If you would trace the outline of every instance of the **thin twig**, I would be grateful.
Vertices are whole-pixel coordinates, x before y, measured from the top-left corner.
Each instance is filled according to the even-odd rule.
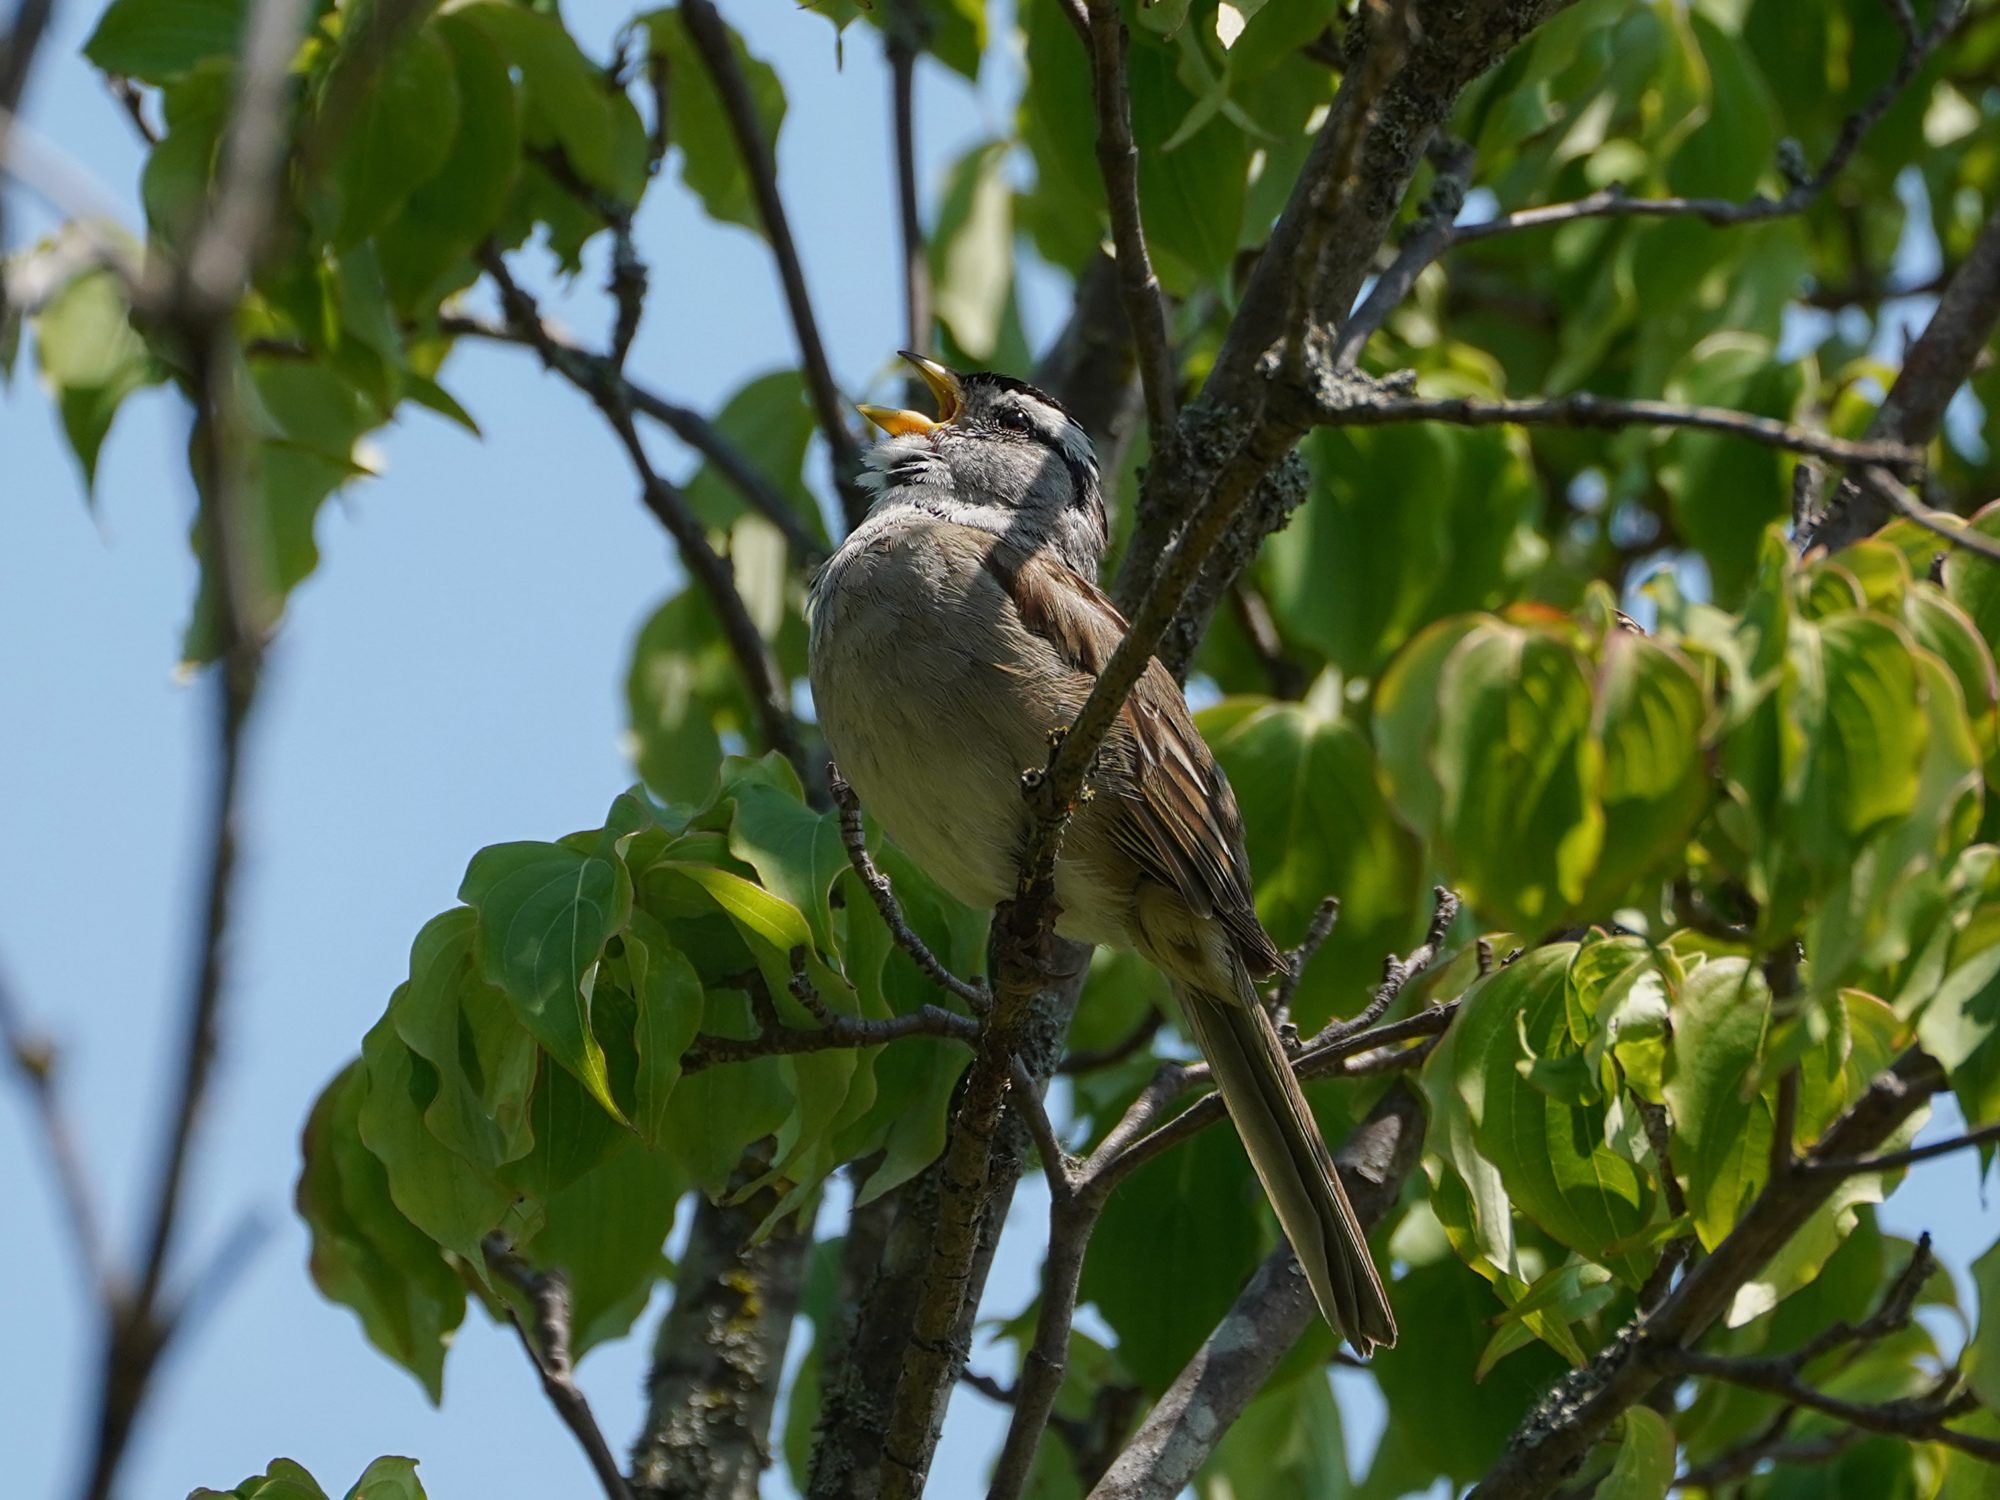
[[[533,1312],[533,1333],[516,1310],[510,1309],[510,1319],[524,1349],[539,1374],[546,1395],[585,1453],[608,1500],[633,1500],[631,1491],[581,1389],[575,1384],[570,1353],[571,1302],[566,1281],[558,1271],[537,1272],[496,1234],[483,1243],[488,1265],[525,1296]]]
[[[1220,1093],[1209,1093],[1163,1124],[1153,1124],[1173,1097],[1208,1082],[1211,1076],[1205,1063],[1187,1066],[1166,1065],[1160,1078],[1132,1104],[1078,1173],[1085,1189],[1106,1192],[1142,1165],[1228,1116]],[[1446,1030],[1457,1011],[1458,1001],[1429,1006],[1406,1018],[1362,1032],[1317,1042],[1294,1058],[1294,1071],[1302,1082],[1330,1076],[1383,1072],[1420,1061],[1416,1048],[1400,1054],[1386,1051],[1401,1042],[1436,1037]]]
[[[1381,102],[1409,54],[1417,24],[1414,0],[1364,0],[1354,24],[1367,24],[1359,65],[1348,70],[1325,125],[1324,169],[1312,183],[1306,206],[1307,215],[1285,321],[1285,366],[1295,380],[1305,373],[1322,315],[1335,320],[1350,310],[1344,305],[1335,310],[1323,309],[1322,262],[1335,232],[1346,219],[1346,207],[1357,187],[1363,143],[1375,125]]]
[[[1623,399],[1582,392],[1561,397],[1530,399],[1445,398],[1398,395],[1373,387],[1342,387],[1329,391],[1315,420],[1321,425],[1346,427],[1436,421],[1475,427],[1506,425],[1615,429],[1637,426],[1696,429],[1732,435],[1765,446],[1805,454],[1834,463],[1879,465],[1896,472],[1913,472],[1922,465],[1922,452],[1897,441],[1849,441],[1771,418],[1724,408],[1646,399]]]
[[[1805,1173],[1845,1176],[1896,1170],[1962,1150],[2000,1142],[2000,1124],[1993,1124],[1944,1140],[1900,1151],[1870,1156],[1846,1157],[1825,1157],[1809,1155],[1797,1165]]]
[[[577,345],[543,321],[539,326],[518,326],[460,314],[447,314],[439,319],[439,330],[455,337],[470,337],[528,348],[543,354],[546,364],[551,351],[559,352],[562,363],[554,367],[584,390],[600,384],[613,387],[633,411],[657,421],[710,463],[750,506],[782,532],[799,563],[812,564],[827,555],[827,545],[808,526],[772,481],[711,420],[633,380],[607,358]]]
[[[846,408],[830,368],[778,186],[773,144],[765,139],[750,90],[739,64],[727,29],[711,0],[685,0],[680,13],[724,108],[776,262],[814,406],[832,456],[834,478],[850,528],[867,515],[868,497],[855,480],[860,468],[859,443],[847,423]]]
[[[185,260],[147,288],[147,311],[184,354],[195,411],[191,446],[199,499],[196,522],[213,608],[217,664],[213,671],[213,749],[205,768],[209,780],[198,891],[194,962],[182,1011],[176,1096],[161,1142],[141,1256],[130,1286],[106,1303],[107,1327],[93,1448],[82,1493],[94,1500],[110,1495],[153,1373],[181,1320],[163,1289],[181,1226],[182,1201],[216,1053],[226,978],[226,944],[237,862],[236,830],[246,728],[256,697],[271,616],[266,581],[257,569],[254,514],[245,499],[238,455],[243,441],[227,327],[266,242],[288,131],[288,69],[304,20],[302,0],[263,0],[249,17],[216,191]]]
[[[1662,1360],[1671,1361],[1724,1316],[1740,1287],[1775,1255],[1824,1203],[1836,1184],[1830,1176],[1795,1171],[1767,1183],[1724,1240],[1691,1267],[1644,1318],[1609,1342],[1588,1370],[1567,1377],[1537,1409],[1529,1439],[1516,1436],[1473,1492],[1480,1500],[1525,1500],[1548,1495],[1622,1411],[1645,1399],[1656,1388]],[[1888,1138],[1945,1084],[1944,1073],[1932,1059],[1913,1049],[1880,1074],[1821,1138],[1828,1156],[1862,1155]]]
[[[831,1009],[817,992],[806,973],[803,948],[792,954],[792,976],[787,989],[819,1024],[812,1028],[791,1026],[780,1017],[760,973],[744,975],[743,987],[759,1026],[758,1035],[742,1038],[703,1033],[694,1036],[682,1058],[681,1071],[688,1075],[715,1066],[763,1057],[877,1046],[908,1037],[925,1036],[973,1044],[980,1033],[977,1021],[930,1004],[905,1014],[876,1018],[848,1016]]]
[[[1773,1131],[1769,1149],[1768,1172],[1773,1180],[1781,1179],[1794,1171],[1797,1161],[1794,1138],[1797,1126],[1800,1083],[1800,1069],[1795,1065],[1784,1070],[1778,1080],[1773,1117]]]
[[[1070,1076],[1080,1075],[1115,1065],[1143,1050],[1157,1033],[1165,1018],[1151,1005],[1124,1037],[1107,1047],[1092,1049],[1078,1049],[1066,1053],[1058,1067],[1058,1073]]]
[[[1268,602],[1260,591],[1248,583],[1240,580],[1228,593],[1231,605],[1252,649],[1264,670],[1272,697],[1286,701],[1295,701],[1303,696],[1308,680],[1304,668],[1286,654],[1283,640]]]
[[[1125,57],[1128,35],[1116,0],[1086,0],[1089,51],[1097,124],[1096,153],[1107,200],[1122,302],[1132,331],[1152,447],[1156,460],[1171,449],[1177,412],[1176,367],[1167,326],[1163,297],[1146,245],[1140,203],[1137,146],[1133,136]]]
[[[0,167],[11,163],[16,112],[25,91],[30,71],[54,12],[53,0],[19,0],[11,27],[0,38]],[[0,274],[0,330],[10,322],[6,278]],[[5,194],[0,194],[0,258],[8,251]]]
[[[1941,1443],[1993,1463],[2000,1463],[2000,1439],[1962,1432],[1945,1425],[1948,1418],[1964,1410],[1950,1399],[1958,1377],[1946,1375],[1939,1394],[1872,1404],[1858,1403],[1831,1395],[1808,1384],[1786,1361],[1730,1357],[1676,1348],[1655,1352],[1654,1363],[1676,1373],[1714,1379],[1779,1396],[1793,1405],[1824,1414],[1865,1431]]]
[[[1013,1391],[1013,1411],[1001,1451],[995,1463],[987,1500],[1019,1500],[1033,1474],[1035,1456],[1064,1381],[1071,1330],[1087,1243],[1101,1208],[1102,1199],[1084,1200],[1069,1192],[1052,1202],[1048,1248],[1044,1261],[1034,1337],[1023,1352],[1022,1369]]]
[[[100,1219],[57,1086],[58,1055],[50,1040],[30,1032],[5,975],[0,973],[0,1043],[4,1045],[33,1111],[54,1185],[70,1229],[72,1252],[90,1290],[101,1299],[111,1293],[110,1270],[100,1227]]]
[[[1764,1464],[1803,1466],[1831,1461],[1851,1449],[1867,1435],[1861,1428],[1847,1427],[1817,1439],[1788,1442],[1781,1440],[1799,1409],[1789,1405],[1781,1409],[1755,1438],[1702,1464],[1687,1469],[1674,1479],[1674,1488],[1712,1490],[1752,1473]]]
[[[1716,227],[1754,223],[1799,213],[1815,201],[1843,171],[1868,134],[1931,55],[1955,27],[1963,9],[1963,0],[1940,0],[1930,26],[1921,33],[1905,30],[1906,45],[1888,79],[1843,123],[1834,144],[1817,170],[1795,181],[1782,196],[1771,198],[1760,194],[1741,201],[1716,198],[1632,197],[1617,183],[1571,202],[1527,208],[1454,229],[1449,246],[1471,243],[1494,236],[1592,218],[1623,217],[1696,217]],[[1898,0],[1888,0],[1893,11]]]
[[[1857,472],[1861,487],[1885,501],[1891,510],[1953,546],[1990,561],[2000,562],[2000,542],[1972,528],[1960,518],[1949,516],[1923,504],[1908,487],[1880,468],[1866,465]]]
[[[1056,1133],[1044,1100],[1034,1078],[1022,1061],[1016,1058],[1011,1071],[1010,1105],[1020,1112],[1036,1145],[1053,1202],[1063,1204],[1077,1195],[1071,1159]]]
[[[893,0],[884,15],[884,44],[891,71],[891,109],[904,296],[905,348],[922,354],[931,352],[933,314],[929,265],[920,211],[916,163],[914,82],[924,16],[912,0]]]
[[[1285,954],[1279,978],[1268,999],[1268,1007],[1274,1024],[1282,1032],[1289,1022],[1292,1004],[1306,966],[1331,934],[1339,916],[1340,904],[1338,896],[1330,895],[1322,899],[1309,922],[1301,942]]]
[[[1469,145],[1449,139],[1432,150],[1438,176],[1413,231],[1405,239],[1394,261],[1379,277],[1332,342],[1328,357],[1336,369],[1350,367],[1358,360],[1368,340],[1409,293],[1421,274],[1454,242],[1454,221],[1469,188],[1474,158]]]
[[[595,378],[604,365],[572,360],[569,349],[547,332],[536,302],[514,279],[498,249],[490,245],[481,252],[481,264],[495,284],[509,327],[535,348],[549,368],[566,378],[597,405],[624,447],[641,485],[641,501],[674,539],[685,568],[711,604],[749,696],[765,743],[781,752],[804,775],[805,757],[782,688],[783,676],[738,591],[730,564],[715,551],[682,492],[657,473],[632,421],[632,407],[624,400],[625,385]]]
[[[1375,1025],[1394,1003],[1408,983],[1435,960],[1462,905],[1457,894],[1442,885],[1433,889],[1434,909],[1424,942],[1405,959],[1399,960],[1392,954],[1385,959],[1383,979],[1366,1007],[1351,1019],[1330,1022],[1313,1040],[1312,1051],[1356,1037]]]
[[[990,1008],[991,994],[983,982],[964,980],[951,971],[909,926],[902,913],[889,879],[878,869],[868,851],[859,798],[831,762],[827,768],[829,790],[839,813],[842,840],[851,864],[895,940],[928,979],[981,1014]]]

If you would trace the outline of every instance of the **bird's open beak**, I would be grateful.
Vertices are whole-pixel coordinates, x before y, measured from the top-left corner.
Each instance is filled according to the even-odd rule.
[[[932,433],[953,421],[963,407],[962,387],[956,374],[938,362],[908,351],[901,351],[900,356],[916,370],[938,401],[938,417],[932,418],[916,411],[873,405],[861,405],[857,408],[864,417],[892,436]]]

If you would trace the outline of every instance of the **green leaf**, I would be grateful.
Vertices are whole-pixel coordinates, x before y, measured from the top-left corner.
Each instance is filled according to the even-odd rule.
[[[936,221],[927,248],[934,291],[935,313],[965,356],[983,363],[992,359],[998,346],[1013,287],[1013,191],[1007,175],[1011,144],[996,140],[972,147],[952,167],[939,203]]]
[[[1429,767],[1429,753],[1441,709],[1439,693],[1445,666],[1460,643],[1483,624],[1476,617],[1462,616],[1436,622],[1417,635],[1392,662],[1376,690],[1372,728],[1382,781],[1390,800],[1405,823],[1427,840],[1436,833],[1442,801],[1436,777]]]
[[[247,1478],[229,1492],[198,1488],[190,1493],[189,1500],[205,1500],[209,1497],[223,1500],[305,1500],[329,1500],[311,1473],[293,1460],[274,1458],[264,1474]]]
[[[1198,100],[1178,79],[1172,47],[1134,44],[1127,57],[1133,131],[1139,148],[1140,195],[1145,237],[1155,254],[1156,268],[1168,290],[1186,295],[1199,284],[1226,284],[1235,255],[1243,212],[1252,144],[1244,133],[1217,119],[1172,146],[1168,145]],[[1095,140],[1094,129],[1083,140]]]
[[[491,846],[473,857],[458,895],[480,913],[476,952],[483,972],[513,1000],[522,1023],[578,1079],[615,1119],[623,1119],[611,1093],[602,1050],[590,1027],[590,997],[604,943],[624,926],[632,905],[632,882],[621,860],[610,854],[586,855],[562,845],[526,842]]]
[[[690,587],[668,598],[642,626],[635,641],[626,687],[637,769],[649,787],[673,803],[704,801],[715,785],[722,754],[720,734],[731,731],[747,733],[754,727],[741,679],[712,611],[700,589]]]
[[[1607,1103],[1573,1103],[1546,1093],[1523,1075],[1520,1064],[1535,1057],[1559,1059],[1581,1050],[1570,1036],[1567,1015],[1569,969],[1579,950],[1573,943],[1537,948],[1476,983],[1467,993],[1453,1029],[1461,1033],[1452,1058],[1453,1082],[1463,1096],[1477,1152],[1498,1168],[1513,1205],[1566,1246],[1609,1267],[1636,1286],[1648,1267],[1637,1257],[1618,1248],[1646,1227],[1654,1205],[1652,1185],[1630,1158],[1607,1142]]]
[[[412,317],[433,313],[438,299],[478,274],[470,255],[499,223],[520,170],[520,126],[515,88],[504,56],[485,32],[464,18],[447,14],[436,19],[433,28],[449,52],[458,103],[456,130],[447,142],[448,153],[436,171],[416,184],[399,210],[376,231],[382,269],[395,307]],[[424,393],[418,387],[410,393],[422,401]]]
[[[435,1139],[473,1165],[489,1172],[526,1153],[533,1141],[526,1117],[539,1063],[533,1037],[518,1023],[506,995],[483,980],[473,955],[477,917],[470,908],[459,907],[432,920],[420,932],[411,952],[411,979],[391,1001],[388,1017],[398,1039],[435,1074],[435,1096],[424,1110],[425,1127]]]
[[[601,69],[588,60],[556,15],[500,0],[469,0],[447,6],[442,15],[460,18],[482,32],[520,76],[525,107],[525,136],[560,147],[569,164],[588,182],[610,193],[632,187],[627,166],[620,158],[621,113],[630,113],[630,102],[614,96]]]
[[[437,33],[427,28],[393,41],[386,59],[369,46],[342,50],[327,82],[328,105],[320,120],[322,148],[311,153],[315,189],[325,205],[321,215],[326,237],[335,250],[346,250],[394,220],[413,190],[436,174],[450,157],[460,121],[460,102],[453,56]]]
[[[344,1500],[425,1500],[424,1491],[416,1475],[417,1460],[404,1457],[385,1456],[373,1460],[351,1489]]]
[[[681,1059],[701,1027],[705,1007],[703,987],[691,961],[674,945],[667,929],[644,910],[634,910],[623,937],[621,957],[628,988],[636,1007],[634,1039],[638,1057],[632,1121],[643,1142],[657,1149],[669,1145],[669,1103],[681,1075]]]
[[[1767,1179],[1773,1115],[1768,1099],[1745,1090],[1755,1073],[1770,1019],[1770,991],[1761,973],[1745,959],[1717,958],[1694,968],[1672,1001],[1673,1036],[1664,1083],[1673,1136],[1673,1158],[1703,1247],[1713,1249],[1729,1232]]]
[[[1430,1122],[1425,1137],[1424,1167],[1432,1185],[1432,1205],[1457,1256],[1487,1277],[1498,1275],[1522,1279],[1510,1201],[1500,1168],[1480,1153],[1475,1140],[1469,1094],[1484,1104],[1484,1070],[1477,1060],[1460,1057],[1460,1044],[1468,1029],[1462,1019],[1445,1032],[1418,1074]],[[1476,1045],[1491,1038],[1475,1038]]]
[[[1905,638],[1893,625],[1879,618],[1856,613],[1838,616],[1816,625],[1801,624],[1792,632],[1789,671],[1825,707],[1805,757],[1789,780],[1786,800],[1795,813],[1794,828],[1805,856],[1822,866],[1842,867],[1853,859],[1857,844],[1892,819],[1907,814],[1914,804],[1928,733],[1915,664]]]
[[[371,1343],[417,1377],[434,1404],[441,1399],[443,1355],[464,1314],[465,1287],[430,1239],[394,1206],[384,1166],[363,1146],[358,1123],[366,1077],[358,1060],[336,1077],[316,1102],[306,1125],[303,1143],[304,1163],[296,1194],[297,1208],[312,1234],[310,1272],[323,1294],[356,1312]]]
[[[1097,133],[1088,60],[1070,26],[1057,7],[1027,6],[1020,20],[1025,34],[1027,74],[1017,116],[1017,127],[1036,164],[1036,183],[1016,206],[1042,257],[1075,272],[1090,261],[1105,234],[1105,198],[1093,148]]]
[[[1389,1408],[1383,1438],[1358,1495],[1364,1500],[1383,1500],[1429,1490],[1440,1475],[1453,1481],[1453,1489],[1479,1478],[1498,1456],[1515,1427],[1565,1369],[1562,1360],[1545,1347],[1530,1347],[1499,1365],[1481,1381],[1474,1375],[1491,1323],[1504,1309],[1486,1282],[1438,1248],[1440,1258],[1411,1265],[1390,1290],[1401,1331],[1396,1347],[1376,1351],[1370,1365]]]
[[[560,1269],[570,1290],[573,1352],[578,1359],[593,1346],[624,1336],[642,1308],[653,1283],[663,1269],[662,1247],[674,1221],[677,1203],[693,1184],[669,1155],[636,1145],[614,1151],[547,1199],[541,1229],[519,1249],[540,1269]]]
[[[719,1200],[728,1192],[733,1174],[748,1145],[780,1130],[794,1111],[793,1082],[776,1056],[708,1067],[680,1078],[667,1100],[664,1139],[667,1149],[707,1196]],[[719,1037],[750,1038],[760,1030],[741,990],[712,989],[707,993],[704,1030]]]
[[[91,63],[107,73],[125,75],[151,84],[167,84],[207,59],[234,56],[245,12],[242,0],[113,0],[82,50]]]
[[[818,813],[806,805],[796,785],[785,791],[767,781],[742,781],[732,786],[725,766],[725,792],[735,800],[729,835],[730,852],[755,869],[766,889],[804,914],[811,927],[811,940],[821,951],[835,951],[829,897],[832,884],[849,866],[837,813]]]
[[[1972,1278],[1978,1297],[1980,1321],[1970,1347],[1967,1378],[1972,1389],[1989,1408],[2000,1408],[2000,1244],[1995,1244],[1971,1265]]]
[[[1319,904],[1329,894],[1341,898],[1340,920],[1305,975],[1294,1004],[1300,1026],[1312,1030],[1332,1015],[1351,1015],[1362,1006],[1380,975],[1381,955],[1407,947],[1419,930],[1425,883],[1415,843],[1395,820],[1377,785],[1375,760],[1365,740],[1347,724],[1329,716],[1317,705],[1242,699],[1227,701],[1199,715],[1198,724],[1229,778],[1241,808],[1256,886],[1259,915],[1281,943],[1298,941]]]
[[[1709,801],[1709,779],[1703,759],[1702,733],[1709,707],[1688,661],[1677,650],[1620,630],[1607,636],[1597,687],[1597,733],[1604,751],[1603,848],[1583,907],[1601,911],[1645,873],[1675,858]]]
[[[1080,1298],[1093,1303],[1118,1335],[1118,1354],[1146,1392],[1163,1392],[1226,1311],[1262,1252],[1260,1193],[1238,1140],[1230,1130],[1207,1130],[1138,1170],[1110,1199],[1092,1239],[1092,1253],[1084,1262]]]
[[[2000,653],[2000,577],[1995,576],[2000,571],[1988,560],[1958,549],[1947,551],[1943,569],[1943,582],[1947,596],[1964,610],[1990,648]],[[2000,498],[1986,504],[1971,517],[1969,528],[1989,538],[2000,537]]]
[[[482,1264],[481,1239],[500,1224],[513,1196],[490,1175],[449,1150],[425,1127],[424,1113],[438,1092],[437,1071],[407,1048],[395,1034],[396,1011],[409,990],[405,987],[364,1039],[362,1052],[367,1084],[357,1123],[362,1141],[387,1171],[391,1199],[405,1216],[439,1244],[474,1265]]]
[[[1613,1468],[1595,1491],[1601,1500],[1665,1500],[1676,1473],[1676,1439],[1664,1416],[1644,1405],[1626,1408],[1621,1420],[1622,1432]]]
[[[82,469],[87,493],[91,489],[102,444],[125,397],[158,377],[143,341],[130,325],[129,308],[117,277],[109,270],[95,270],[74,277],[29,318],[42,380],[56,398],[65,433]]]
[[[680,176],[711,217],[764,233],[764,226],[728,116],[677,8],[666,8],[643,14],[653,53],[666,61],[672,82],[668,97],[668,139],[679,163]],[[749,91],[767,158],[774,161],[786,104],[782,83],[773,67],[751,54],[739,33],[727,27],[729,46]]]
[[[1290,526],[1269,541],[1264,565],[1274,609],[1288,630],[1319,647],[1348,674],[1373,677],[1399,647],[1429,624],[1456,612],[1494,607],[1511,597],[1526,560],[1522,543],[1540,495],[1525,441],[1500,431],[1467,432],[1430,424],[1370,429],[1328,429],[1312,435],[1302,447],[1313,476],[1313,494]],[[1487,382],[1454,375],[1426,379],[1426,394],[1480,396],[1495,394]],[[1381,504],[1383,493],[1399,495],[1396,505]]]
[[[1554,923],[1584,897],[1587,879],[1603,845],[1604,819],[1598,799],[1602,783],[1602,750],[1588,734],[1593,708],[1588,677],[1575,651],[1551,634],[1492,624],[1467,636],[1450,654],[1439,680],[1436,738],[1430,761],[1441,787],[1440,836],[1446,848],[1450,878],[1474,908],[1510,930],[1537,933]]]

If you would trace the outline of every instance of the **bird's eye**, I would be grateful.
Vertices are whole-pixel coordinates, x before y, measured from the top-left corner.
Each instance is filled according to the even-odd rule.
[[[997,414],[996,420],[1001,427],[1010,431],[1025,433],[1030,431],[1032,427],[1031,421],[1025,412],[1015,407],[1002,407]]]

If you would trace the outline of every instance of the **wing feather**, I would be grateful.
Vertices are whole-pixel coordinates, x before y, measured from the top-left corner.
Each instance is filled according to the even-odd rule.
[[[1194,724],[1179,686],[1157,658],[1151,660],[1124,706],[1105,754],[1129,756],[1133,772],[1116,804],[1111,834],[1151,877],[1175,889],[1197,915],[1221,919],[1248,971],[1258,977],[1274,972],[1282,958],[1256,918],[1240,813],[1232,790]],[[1098,677],[1128,629],[1126,620],[1099,587],[1045,550],[1026,554],[996,546],[986,564],[1013,599],[1023,624],[1080,672]]]

